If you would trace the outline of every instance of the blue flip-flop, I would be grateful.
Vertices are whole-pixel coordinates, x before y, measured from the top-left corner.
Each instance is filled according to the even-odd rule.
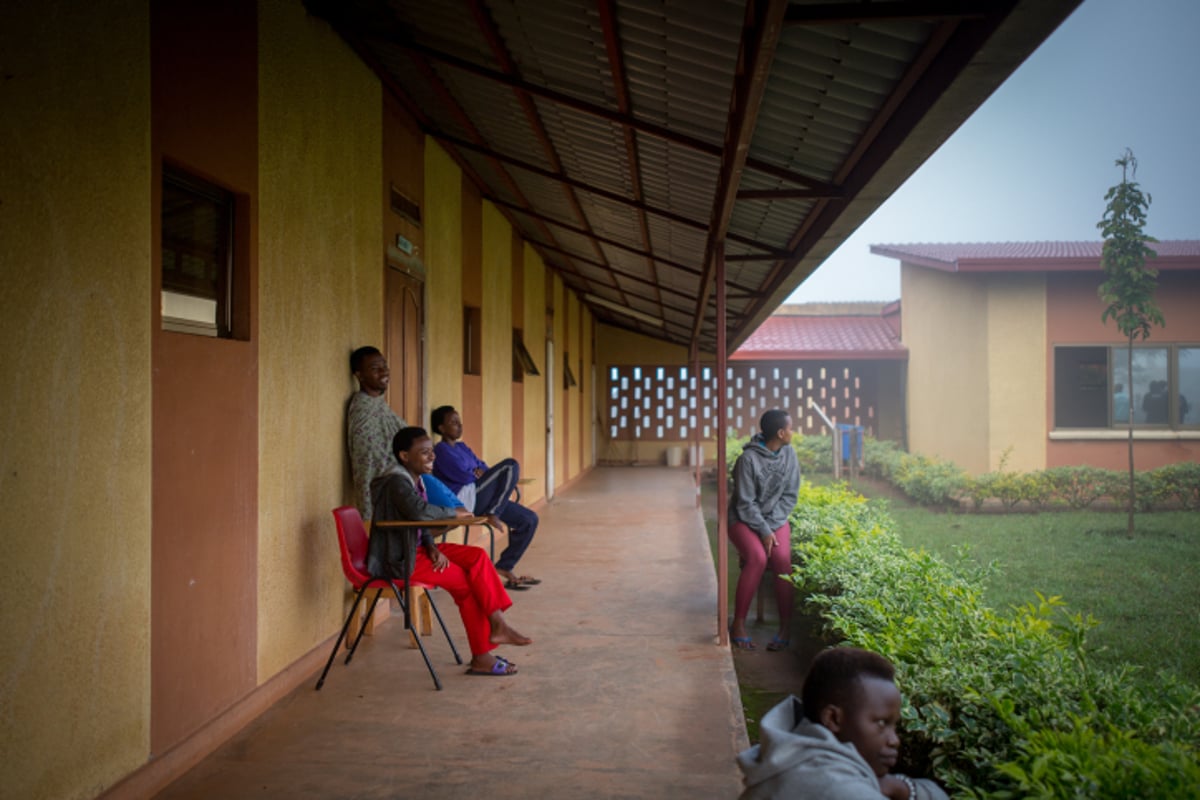
[[[775,652],[786,650],[790,644],[790,640],[781,638],[775,634],[766,646],[766,651]]]
[[[492,667],[487,670],[477,670],[470,667],[466,670],[465,674],[479,676],[509,676],[517,674],[517,669],[515,664],[500,656],[496,656]]]
[[[736,649],[747,651],[755,651],[757,649],[751,637],[737,637],[731,636],[730,639],[732,645]]]

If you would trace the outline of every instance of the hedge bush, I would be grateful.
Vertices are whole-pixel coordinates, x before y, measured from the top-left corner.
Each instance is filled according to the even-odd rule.
[[[1006,469],[1007,451],[996,471],[973,477],[952,462],[902,451],[896,443],[866,438],[864,444],[864,474],[891,484],[913,502],[929,507],[981,510],[988,501],[995,501],[1008,511],[1059,508],[1085,509],[1104,499],[1119,509],[1128,506],[1128,473],[1087,466],[1060,467],[1023,473]],[[1200,464],[1189,461],[1135,474],[1136,510],[1144,512],[1169,507],[1200,511]],[[832,443],[829,436],[797,436],[792,440],[802,472],[833,472]],[[727,465],[731,468],[749,439],[727,439]]]
[[[829,640],[879,651],[896,664],[903,694],[904,751],[901,769],[938,776],[957,797],[992,798],[1033,797],[1147,797],[1200,798],[1196,761],[1200,746],[1200,690],[1164,675],[1148,689],[1145,682],[1127,680],[1133,666],[1113,672],[1091,666],[1085,636],[1095,621],[1070,613],[1060,598],[1038,596],[1024,607],[1000,614],[981,600],[990,567],[971,567],[966,560],[951,565],[928,553],[903,548],[885,511],[842,486],[805,487],[793,516],[795,568],[791,577],[809,610],[821,616]]]

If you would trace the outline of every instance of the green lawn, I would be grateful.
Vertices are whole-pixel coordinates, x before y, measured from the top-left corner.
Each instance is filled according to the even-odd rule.
[[[1092,615],[1100,624],[1088,635],[1098,664],[1132,663],[1146,668],[1148,681],[1159,668],[1171,669],[1194,683],[1200,683],[1200,512],[1162,512],[1137,516],[1135,537],[1127,537],[1125,513],[1068,511],[1033,514],[955,514],[935,512],[893,499],[888,507],[903,543],[915,549],[925,548],[953,561],[959,548],[968,547],[968,557],[982,563],[995,562],[999,570],[988,583],[987,599],[997,610],[1035,600],[1035,590],[1047,596],[1060,595],[1072,610]],[[864,494],[873,495],[869,487],[858,487]]]

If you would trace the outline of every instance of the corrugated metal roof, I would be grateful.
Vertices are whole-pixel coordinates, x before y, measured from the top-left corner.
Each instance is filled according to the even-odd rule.
[[[907,359],[907,350],[886,320],[880,316],[771,316],[731,356],[731,360],[764,360],[768,359],[813,360],[834,358],[855,359]]]
[[[950,271],[995,271],[1036,269],[1047,271],[1086,268],[1100,269],[1103,241],[1036,241],[1030,242],[877,244],[870,247],[871,252],[919,265]],[[1200,259],[1200,240],[1169,240],[1149,244],[1160,259]]]
[[[901,2],[671,0],[305,0],[311,13],[328,21],[364,58],[427,134],[440,143],[573,291],[599,296],[669,323],[661,328],[602,305],[590,304],[598,319],[672,341],[714,350],[717,329],[711,289],[718,253],[726,254],[728,346],[736,345],[917,167],[1073,8],[1080,0],[998,0],[980,9]],[[927,114],[941,100],[936,118]]]

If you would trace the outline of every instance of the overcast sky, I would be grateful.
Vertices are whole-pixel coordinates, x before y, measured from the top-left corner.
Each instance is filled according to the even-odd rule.
[[[1200,239],[1200,0],[1086,0],[911,178],[792,294],[788,302],[898,299],[899,262],[869,253],[869,245],[882,243],[1100,240],[1096,224],[1104,213],[1104,192],[1121,178],[1113,162],[1130,146],[1139,160],[1137,179],[1152,198],[1146,231],[1158,239]]]

